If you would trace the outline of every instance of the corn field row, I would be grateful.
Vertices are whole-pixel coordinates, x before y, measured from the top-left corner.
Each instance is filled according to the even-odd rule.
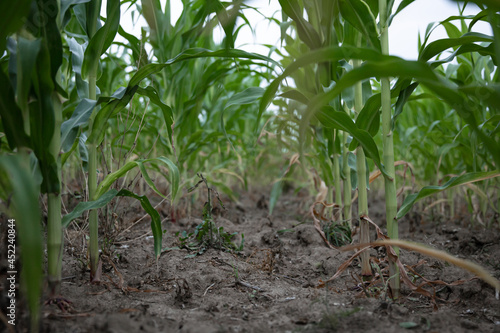
[[[453,217],[464,204],[473,224],[492,229],[499,229],[500,123],[500,3],[490,0],[475,0],[457,4],[457,14],[441,22],[431,24],[419,35],[418,60],[410,61],[389,54],[389,25],[401,11],[411,9],[411,0],[395,4],[393,0],[279,0],[281,12],[265,19],[281,28],[280,45],[266,45],[267,55],[235,49],[235,42],[241,29],[255,25],[244,14],[257,9],[244,1],[182,0],[184,10],[173,24],[170,1],[148,0],[73,0],[21,0],[1,3],[0,54],[0,197],[5,215],[15,219],[21,253],[23,290],[29,304],[33,332],[38,330],[42,281],[48,280],[49,299],[60,295],[64,228],[87,220],[90,280],[99,281],[100,229],[123,197],[137,199],[151,220],[155,259],[163,250],[161,217],[146,194],[150,193],[165,199],[174,215],[176,205],[203,172],[203,180],[231,198],[254,183],[269,184],[269,215],[278,201],[286,183],[314,190],[314,184],[325,189],[316,204],[328,205],[333,224],[359,230],[359,244],[371,245],[367,190],[374,187],[384,191],[387,221],[377,221],[385,227],[395,253],[390,268],[392,298],[399,298],[400,280],[397,262],[398,246],[420,250],[399,240],[398,221],[412,210],[423,210],[425,204]],[[128,33],[120,23],[123,10],[133,11],[147,22],[139,37]],[[64,204],[71,181],[82,182],[77,206],[67,210]],[[313,212],[316,227],[328,247],[337,248]],[[372,275],[367,251],[360,254],[362,276]],[[457,263],[483,277],[498,290],[500,283],[477,268]],[[443,27],[449,37],[431,41],[435,28]],[[491,25],[491,34],[475,32],[478,21]],[[476,15],[463,15],[464,7],[477,5]],[[214,30],[223,29],[222,42],[214,41]],[[139,180],[150,188],[146,191],[137,191]],[[46,223],[40,222],[46,205]],[[47,252],[47,267],[43,267],[45,248]]]

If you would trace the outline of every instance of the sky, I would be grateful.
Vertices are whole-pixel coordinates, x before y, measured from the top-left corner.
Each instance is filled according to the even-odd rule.
[[[442,21],[452,15],[458,15],[457,2],[450,0],[416,0],[396,16],[389,29],[389,53],[409,60],[415,60],[418,55],[418,32],[423,36],[429,23]],[[280,30],[277,24],[265,20],[263,16],[253,11],[244,13],[250,22],[255,22],[255,37],[247,26],[241,30],[235,43],[235,47],[251,52],[261,53],[267,55],[268,49],[257,44],[270,44],[279,45]],[[261,13],[266,16],[274,15],[276,19],[281,19],[280,8],[278,0],[248,0],[248,4],[258,8]],[[131,20],[130,13],[122,12],[122,26],[126,31],[140,37],[140,26],[147,26],[144,18],[135,16],[135,22]],[[182,0],[171,0],[172,22],[176,21],[182,10]],[[430,41],[447,37],[444,27],[439,27],[432,33]],[[491,35],[491,28],[487,23],[479,22],[473,30]],[[480,10],[470,3],[463,14],[468,15],[474,15]],[[215,39],[223,39],[223,32],[220,28],[218,33],[214,34]],[[398,6],[401,0],[396,0],[394,11]],[[105,1],[103,1],[103,15],[105,15]],[[160,0],[163,6],[166,0]]]

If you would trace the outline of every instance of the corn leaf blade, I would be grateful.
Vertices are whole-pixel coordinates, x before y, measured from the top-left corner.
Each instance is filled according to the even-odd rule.
[[[39,313],[39,301],[42,294],[42,281],[43,273],[42,269],[43,261],[43,245],[41,225],[41,214],[38,199],[39,193],[29,165],[29,156],[21,155],[15,156],[0,156],[0,168],[4,169],[9,176],[8,178],[13,190],[13,198],[12,203],[13,209],[13,213],[16,218],[15,224],[21,247],[22,279],[27,291],[26,296],[31,314],[32,321],[34,320],[36,326]]]
[[[114,197],[119,196],[131,197],[140,201],[141,205],[151,218],[151,227],[154,238],[154,251],[157,259],[161,253],[162,237],[161,220],[159,214],[153,207],[146,196],[140,196],[126,189],[119,190],[112,189],[101,195],[97,200],[84,202],[80,202],[73,211],[63,217],[62,222],[62,227],[67,227],[71,221],[81,216],[86,211],[105,207]]]
[[[153,162],[161,162],[166,165],[169,170],[172,196],[171,198],[172,202],[176,197],[178,191],[180,180],[180,174],[176,165],[166,157],[159,157],[143,160],[137,160],[129,162],[116,171],[107,175],[100,183],[96,191],[96,198],[98,198],[108,191],[113,183],[135,167],[138,167],[142,174],[146,182],[156,193],[165,198],[166,196],[159,191],[154,184],[148,174],[144,166],[144,163]]]
[[[13,149],[17,147],[31,147],[30,139],[24,129],[24,122],[22,112],[16,103],[13,90],[9,80],[3,71],[0,71],[0,115],[3,127],[10,149]]]
[[[106,23],[97,31],[90,41],[85,51],[82,67],[82,78],[86,79],[90,71],[97,71],[98,64],[101,56],[109,47],[112,43],[118,30],[120,18],[120,0],[108,0],[106,9],[107,15]],[[89,3],[95,2],[93,0]]]
[[[299,4],[298,0],[279,0],[281,6],[283,11],[296,23],[298,35],[301,40],[312,49],[316,49],[321,47],[321,40],[317,32],[314,28],[309,22],[304,19],[303,15],[303,11]]]
[[[500,176],[500,172],[496,171],[490,171],[488,172],[478,172],[468,173],[461,176],[456,177],[452,177],[448,182],[441,186],[428,186],[424,187],[418,192],[410,195],[405,199],[398,212],[396,218],[399,219],[403,217],[412,207],[416,202],[422,199],[431,195],[445,190],[453,187],[467,184]]]
[[[84,125],[87,124],[90,117],[97,102],[86,98],[81,100],[73,112],[69,119],[62,123],[61,128],[61,146],[63,151],[66,152],[70,150],[74,143],[78,133],[79,128]]]

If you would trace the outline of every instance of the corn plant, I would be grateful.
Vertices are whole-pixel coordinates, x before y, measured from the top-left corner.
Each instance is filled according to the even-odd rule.
[[[252,154],[253,139],[249,134],[249,123],[256,118],[257,110],[252,103],[262,95],[263,90],[258,87],[260,81],[270,76],[262,68],[271,70],[277,64],[267,57],[248,54],[234,50],[234,41],[241,26],[234,25],[237,18],[243,16],[239,9],[247,6],[238,0],[232,4],[215,1],[185,1],[183,11],[174,26],[170,20],[171,14],[169,4],[162,10],[159,1],[141,1],[141,10],[148,23],[150,32],[149,39],[155,56],[160,63],[172,59],[185,50],[218,49],[217,53],[201,55],[198,61],[179,61],[163,69],[156,74],[152,83],[166,104],[175,103],[176,107],[172,109],[174,121],[168,125],[172,128],[169,139],[184,178],[190,178],[198,172],[207,169],[205,165],[209,159],[216,159],[219,168],[209,171],[206,176],[210,178],[212,172],[224,173],[233,158],[243,162],[247,160],[241,155]],[[217,45],[211,34],[219,22],[225,32],[224,45]],[[229,193],[220,181],[214,183],[215,179],[209,180],[221,190]],[[245,181],[243,164],[239,163],[238,172]]]
[[[15,191],[16,205],[15,212],[20,218],[19,224],[20,242],[26,253],[23,257],[23,277],[27,272],[33,274],[28,285],[28,295],[33,331],[38,331],[38,306],[40,291],[41,246],[39,226],[39,209],[34,208],[37,188],[39,193],[47,194],[48,206],[47,233],[48,272],[49,297],[54,298],[60,294],[62,259],[61,196],[60,163],[59,151],[60,143],[60,127],[62,119],[58,72],[62,62],[62,46],[56,1],[38,1],[36,2],[18,2],[23,7],[15,15],[16,19],[9,23],[2,33],[2,53],[6,50],[3,41],[7,41],[8,56],[2,59],[10,74],[10,80],[4,70],[0,71],[0,78],[2,89],[0,114],[10,150],[18,152],[22,159],[4,157],[4,167],[15,177],[11,182],[11,189]],[[35,182],[26,168],[26,156],[30,151],[37,162],[35,170],[41,181],[35,186]],[[31,214],[22,213],[20,193],[26,196],[28,209],[34,209]],[[17,163],[19,170],[12,168]],[[28,253],[34,257],[28,260]],[[31,8],[28,13],[25,8]]]
[[[343,42],[341,46],[325,47],[321,43],[315,44],[319,35],[313,24],[303,18],[304,9],[308,12],[308,18],[315,18],[299,1],[281,2],[283,9],[293,19],[298,31],[298,37],[311,47],[310,51],[296,56],[296,60],[287,66],[285,70],[267,89],[261,102],[261,111],[276,93],[282,80],[313,64],[332,63],[353,59],[354,67],[337,79],[333,87],[308,98],[300,98],[308,106],[301,116],[300,134],[303,141],[309,124],[319,121],[324,127],[342,129],[354,137],[349,147],[354,150],[358,144],[357,159],[360,217],[368,214],[364,193],[364,173],[363,152],[367,155],[381,171],[386,181],[387,227],[391,238],[398,238],[397,219],[401,218],[417,200],[431,194],[458,185],[499,176],[497,171],[476,172],[452,178],[443,186],[422,189],[419,193],[408,196],[397,214],[395,185],[394,156],[392,138],[397,117],[401,114],[407,101],[418,86],[422,85],[437,97],[450,104],[471,130],[494,161],[493,168],[498,170],[498,141],[492,140],[495,130],[486,132],[476,118],[480,113],[495,120],[496,107],[493,101],[495,94],[494,83],[474,86],[461,86],[440,73],[439,66],[467,52],[477,52],[496,61],[497,54],[492,53],[494,37],[473,33],[467,33],[460,37],[435,41],[421,48],[419,61],[408,61],[388,55],[387,28],[392,20],[392,2],[381,1],[377,6],[360,1],[342,1],[338,3],[339,22],[344,22],[343,30],[349,37],[349,25],[360,38],[354,43]],[[391,90],[387,79],[382,79],[381,92],[367,99],[365,105],[361,105],[359,82],[374,77],[398,78]],[[355,124],[347,114],[332,103],[353,85],[357,96],[355,110],[359,113]],[[380,158],[375,139],[380,122],[379,111],[382,106],[382,130],[384,146],[384,165]],[[473,22],[487,18],[497,19],[492,9],[480,4],[483,11],[475,17]],[[396,268],[393,264],[390,271],[396,276],[392,281],[393,296],[397,297],[399,282]],[[454,48],[452,55],[442,60],[430,60],[450,47]],[[319,1],[307,5],[325,9],[327,5]],[[395,15],[412,2],[404,2],[395,10]],[[491,42],[490,47],[472,45],[473,42]],[[485,102],[488,110],[493,113],[479,111],[478,106]],[[362,272],[368,274],[370,269],[365,257]],[[394,99],[395,112],[392,118],[390,109]],[[332,29],[340,30],[341,25],[337,23]],[[483,90],[483,97],[477,94]],[[375,20],[380,14],[380,21]],[[485,124],[491,120],[484,119]]]
[[[3,70],[0,75],[3,87],[1,115],[10,149],[27,152],[31,150],[37,161],[36,171],[41,175],[40,192],[48,196],[47,246],[48,258],[48,279],[51,298],[59,294],[61,278],[62,254],[61,202],[60,159],[59,155],[60,141],[60,128],[62,120],[61,95],[59,91],[59,76],[58,72],[62,62],[62,46],[56,1],[39,1],[32,4],[31,10],[22,26],[17,28],[7,41],[8,56],[8,67],[11,74],[11,83]]]
[[[383,160],[388,176],[384,178],[385,190],[386,220],[388,236],[393,239],[399,238],[398,227],[396,217],[397,210],[396,179],[394,162],[394,150],[391,100],[390,81],[388,77],[381,77],[381,108],[383,147]],[[388,5],[388,1],[383,0],[379,0],[379,13],[380,17],[379,22],[381,49],[381,53],[385,55],[389,55],[389,37],[388,33],[389,25],[389,15],[392,10],[392,3]],[[399,274],[397,265],[392,261],[390,264],[390,276],[396,276],[390,282],[394,298],[399,298]],[[399,250],[395,248],[397,255]]]

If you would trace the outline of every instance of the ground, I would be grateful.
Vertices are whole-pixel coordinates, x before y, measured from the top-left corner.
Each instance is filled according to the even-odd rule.
[[[113,244],[108,243],[103,252],[103,275],[101,284],[90,284],[85,248],[85,235],[73,225],[66,231],[63,270],[62,296],[72,302],[73,311],[64,313],[55,305],[45,305],[42,310],[42,332],[342,332],[459,332],[500,332],[500,301],[495,298],[495,289],[468,273],[447,263],[415,253],[401,250],[401,261],[414,269],[413,278],[423,277],[448,283],[458,282],[457,286],[436,285],[431,291],[436,297],[425,297],[403,286],[401,298],[394,302],[386,295],[388,291],[382,284],[362,287],[359,264],[356,260],[336,279],[321,288],[321,282],[330,278],[353,253],[327,248],[313,226],[308,210],[313,197],[305,191],[290,191],[281,198],[272,215],[268,215],[269,190],[253,189],[241,193],[237,201],[223,198],[226,210],[215,212],[217,225],[230,232],[244,233],[245,238],[244,249],[239,255],[212,249],[192,258],[185,258],[189,253],[186,249],[165,251],[156,263],[153,253],[153,240],[149,233],[149,220],[145,218],[132,226],[144,213],[139,206],[128,204],[118,210],[116,225],[120,230],[133,226],[115,238]],[[427,213],[419,213],[414,211],[400,222],[401,238],[422,243],[478,263],[498,279],[500,275],[500,234],[497,225],[489,229],[475,223],[473,227],[466,213],[454,218]],[[169,218],[171,210],[167,202],[159,206],[166,232],[163,243],[167,247],[174,247],[178,242],[177,231],[192,231],[201,221],[201,203],[188,210],[181,202],[177,210],[178,216],[174,224]],[[370,193],[370,218],[384,227],[384,206],[379,192]],[[371,249],[371,255],[383,266],[384,249]],[[17,328],[23,332],[27,325],[20,323]],[[28,320],[25,313],[19,321]]]

